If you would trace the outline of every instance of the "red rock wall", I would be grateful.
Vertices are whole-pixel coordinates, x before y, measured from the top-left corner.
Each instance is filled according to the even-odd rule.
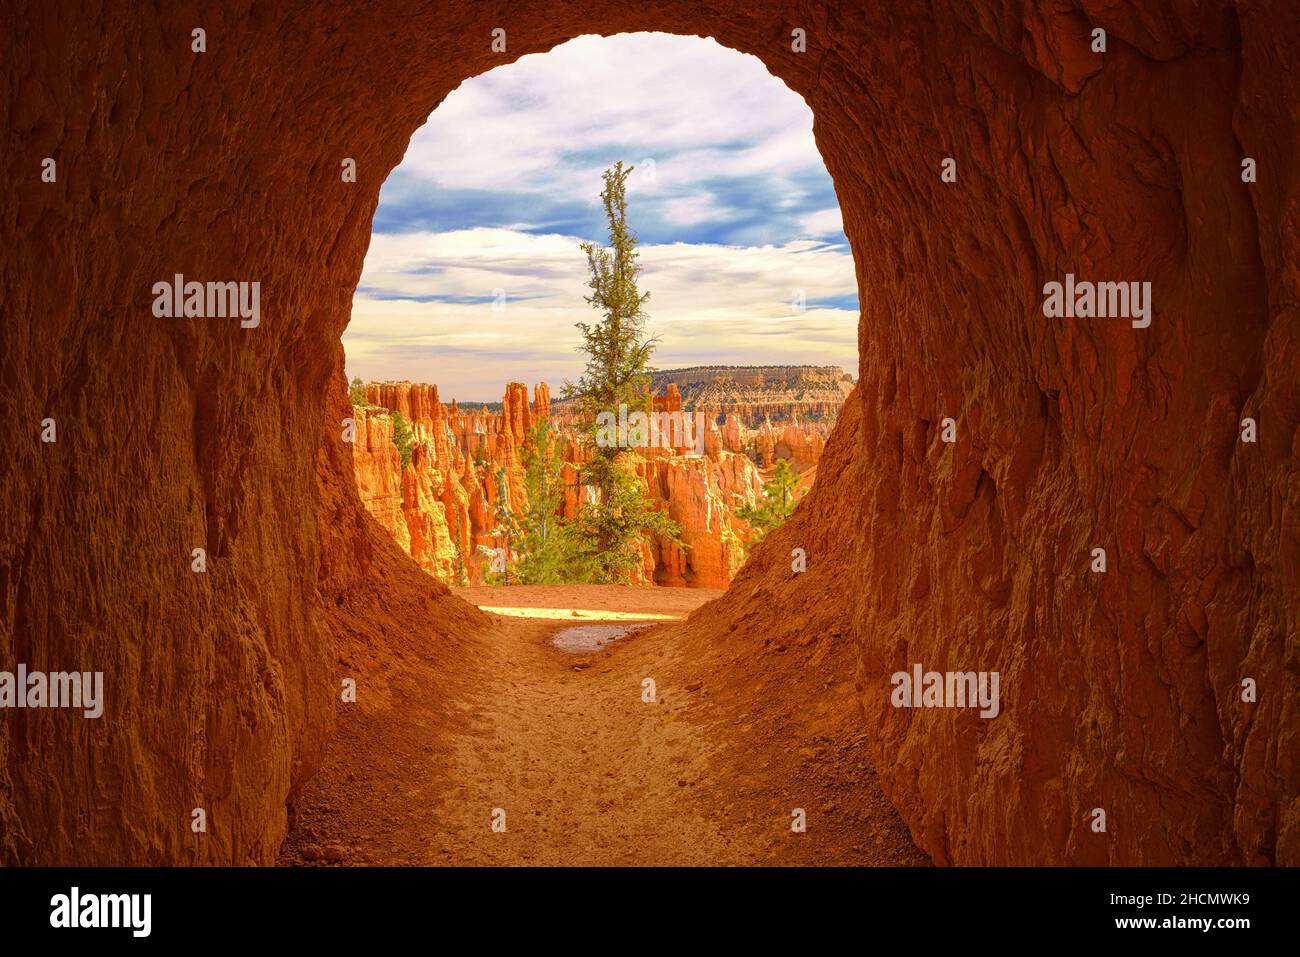
[[[819,140],[838,188],[866,299],[861,334],[861,416],[852,484],[829,478],[826,459],[811,507],[836,495],[856,510],[842,540],[804,522],[784,531],[711,614],[721,635],[738,620],[760,633],[800,628],[753,612],[763,567],[769,589],[789,579],[778,607],[807,607],[820,583],[790,576],[789,547],[808,547],[809,562],[842,568],[847,624],[861,649],[862,700],[884,783],[923,847],[942,863],[1296,862],[1300,857],[1296,696],[1296,321],[1285,223],[1292,213],[1291,117],[1279,101],[1295,84],[1274,71],[1295,58],[1295,27],[1269,35],[1279,16],[1203,6],[1189,21],[1171,12],[1132,15],[1111,7],[1057,18],[955,9],[930,42],[879,43],[844,101],[869,105],[847,129],[819,110]],[[1140,333],[1121,321],[1045,321],[1039,308],[1042,283],[1070,271],[1155,282],[1158,309],[1151,329]],[[888,676],[918,661],[937,670],[1001,670],[1004,713],[990,722],[959,712],[893,709]],[[1069,65],[1084,62],[1077,26],[1091,21],[1110,31],[1110,54],[1086,84]],[[872,13],[848,33],[897,39],[910,29],[892,14]],[[1238,442],[1238,420],[1247,414],[1272,423],[1273,435],[1253,447]],[[1268,190],[1241,183],[1243,155],[1274,171]],[[959,182],[945,186],[922,156],[956,156]],[[1269,693],[1253,706],[1240,703],[1240,681],[1251,676]],[[1091,547],[1108,548],[1108,574],[1088,572]],[[957,419],[958,442],[940,443],[939,421]],[[1095,807],[1108,811],[1107,833],[1089,830]],[[957,77],[920,93],[921,77]],[[937,115],[964,119],[944,131],[933,123]]]
[[[404,512],[404,491],[400,452],[394,443],[392,418],[376,409],[353,407],[349,414],[354,418],[356,431],[352,455],[357,494],[369,513],[405,551],[410,552],[411,538]]]
[[[504,468],[512,506],[517,512],[525,507],[523,449],[536,418],[550,416],[549,386],[539,382],[530,407],[524,383],[508,383],[499,416],[482,410],[469,413],[422,404],[418,396],[437,396],[437,386],[407,383],[373,383],[365,387],[371,406],[354,407],[358,440],[353,457],[358,493],[367,511],[424,570],[446,584],[481,583],[487,555],[502,542],[490,533],[499,525],[499,471]],[[636,464],[652,498],[679,524],[684,549],[663,541],[645,549],[645,570],[636,583],[726,588],[745,559],[744,543],[753,533],[734,513],[736,508],[762,501],[762,477],[750,459],[714,441],[706,456],[684,455],[691,441],[682,437],[676,449],[649,448]],[[820,451],[820,435],[787,424],[780,449],[806,466],[814,464]],[[732,415],[730,441],[756,455],[765,440],[770,459],[778,447],[774,427],[751,431]],[[392,411],[414,416],[412,427],[418,438],[404,473],[393,440]],[[575,461],[581,457],[572,429],[559,423],[553,425],[561,455]],[[562,514],[571,519],[578,514],[578,471],[568,468],[565,478],[571,485]],[[681,412],[681,398],[671,386],[666,396],[654,398],[655,409]]]
[[[0,860],[35,862],[269,862],[284,831],[285,803],[307,774],[330,726],[335,642],[365,632],[369,535],[359,503],[316,473],[326,402],[381,183],[434,106],[466,77],[582,33],[657,30],[706,35],[759,58],[813,107],[817,140],[836,186],[863,293],[856,434],[841,422],[831,441],[844,470],[823,476],[797,522],[766,545],[736,593],[693,622],[745,653],[765,631],[815,621],[824,639],[856,642],[863,704],[882,780],[924,847],[940,862],[1300,862],[1297,629],[1300,507],[1296,197],[1297,24],[1290,3],[830,2],[794,12],[775,0],[744,3],[519,0],[506,11],[471,4],[318,2],[244,13],[186,2],[153,7],[18,0],[7,9],[15,41],[0,67],[8,141],[0,206],[7,255],[0,262],[0,413],[12,429],[0,493],[0,663],[105,670],[108,702],[102,725],[47,712],[0,720]],[[889,708],[887,675],[918,660],[933,668],[1001,668],[1005,709],[997,720]],[[1041,286],[1064,275],[1154,282],[1157,315],[1145,332],[1116,321],[1043,320]],[[203,280],[261,281],[262,324],[153,318],[150,285],[178,273]],[[396,598],[441,623],[470,612],[420,592],[417,575]],[[811,570],[796,579],[782,550],[802,528]],[[1110,572],[1091,577],[1086,556],[1095,544],[1109,548]],[[1243,415],[1259,419],[1259,444],[1236,440]],[[1109,32],[1104,58],[1085,49],[1091,26]],[[1086,830],[1089,809],[1109,809],[1105,836]],[[58,444],[36,441],[44,416],[59,420]],[[189,831],[190,809],[209,808],[209,834]],[[1241,678],[1257,679],[1259,704],[1240,704]],[[317,591],[316,566],[352,584]],[[189,572],[191,547],[210,553],[206,575]],[[944,416],[959,422],[954,446],[936,440]],[[508,28],[508,54],[490,52],[493,27]],[[1242,156],[1258,160],[1259,182],[1241,183]],[[209,52],[191,53],[190,30],[208,29]],[[808,30],[808,53],[790,51],[791,28]],[[958,182],[939,181],[942,157],[957,159]],[[356,159],[358,183],[339,182],[343,157]],[[57,184],[38,177],[45,156],[59,161]]]

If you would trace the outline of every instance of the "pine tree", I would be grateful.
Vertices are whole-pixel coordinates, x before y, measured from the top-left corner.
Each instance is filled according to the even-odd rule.
[[[764,498],[757,506],[743,506],[735,511],[736,516],[748,522],[755,531],[755,535],[746,544],[746,553],[771,531],[785,522],[795,509],[798,501],[795,494],[799,479],[787,460],[779,459],[771,477],[764,484]]]
[[[415,438],[407,421],[400,411],[394,410],[391,415],[393,426],[393,432],[392,441],[399,451],[401,463],[401,472],[404,473],[410,463],[415,442]]]
[[[463,528],[459,510],[456,510],[456,524],[453,541],[455,557],[455,565],[454,576],[456,585],[463,587],[469,584],[468,572],[466,566],[464,552],[461,543]]]
[[[636,544],[657,535],[680,545],[680,533],[675,523],[650,504],[643,484],[634,471],[636,460],[617,445],[598,440],[597,417],[604,413],[619,417],[620,409],[649,411],[649,362],[657,339],[645,336],[645,304],[650,296],[638,290],[637,238],[627,224],[626,179],[634,168],[620,162],[605,171],[601,196],[609,230],[608,248],[587,241],[581,248],[587,257],[590,274],[588,303],[603,314],[597,323],[576,323],[584,338],[580,350],[588,355],[584,374],[577,383],[565,384],[564,397],[577,400],[586,424],[583,439],[593,454],[582,470],[581,481],[597,489],[597,501],[583,505],[579,523],[588,542],[598,582],[626,582],[641,560]]]
[[[519,560],[515,569],[521,584],[559,584],[589,581],[591,571],[583,543],[573,522],[565,520],[560,514],[565,492],[564,463],[546,420],[541,418],[530,430],[521,454],[524,467],[524,493],[527,503],[519,519]]]
[[[522,534],[519,522],[511,503],[506,468],[500,466],[497,473],[498,503],[496,510],[497,525],[489,534],[500,543],[498,547],[499,563],[502,584],[510,584],[510,565],[514,558],[516,543]],[[488,577],[489,583],[495,583],[494,575]]]

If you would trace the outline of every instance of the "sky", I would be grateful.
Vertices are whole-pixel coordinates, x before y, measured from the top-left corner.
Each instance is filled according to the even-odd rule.
[[[544,54],[527,56],[467,81],[446,97],[412,139],[405,157],[382,186],[370,245],[344,340],[348,377],[436,382],[443,400],[499,401],[507,381],[549,382],[554,394],[583,371],[576,322],[600,319],[586,301],[587,264],[579,242],[609,239],[600,200],[602,171],[619,159],[635,167],[628,184],[628,221],[640,240],[641,292],[649,291],[647,332],[660,337],[653,366],[797,364],[839,365],[856,377],[858,303],[855,273],[834,190],[814,142],[810,108],[757,60],[706,39],[645,33],[578,37]]]

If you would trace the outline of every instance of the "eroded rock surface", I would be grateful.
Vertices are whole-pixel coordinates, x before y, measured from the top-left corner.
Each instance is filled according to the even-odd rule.
[[[671,387],[680,393],[685,408],[713,410],[724,416],[733,413],[751,422],[762,422],[765,418],[778,422],[801,416],[806,419],[822,419],[833,422],[853,384],[850,375],[837,367],[788,366],[731,367],[720,366],[665,370],[652,375],[651,388],[657,395]]]
[[[506,547],[499,511],[505,495],[516,516],[526,508],[525,453],[535,421],[547,419],[558,458],[568,463],[563,475],[567,488],[560,515],[576,519],[582,502],[594,499],[594,490],[580,486],[579,470],[586,453],[577,440],[573,416],[552,418],[548,384],[537,384],[531,405],[524,383],[507,383],[500,413],[439,405],[436,386],[408,383],[372,383],[366,387],[368,405],[355,407],[358,442],[353,461],[361,502],[376,520],[423,569],[447,585],[482,584],[494,550]],[[663,436],[653,427],[652,446],[637,451],[631,464],[645,484],[647,496],[678,524],[683,548],[665,539],[644,546],[643,565],[633,580],[638,584],[726,588],[745,560],[745,547],[757,534],[735,511],[761,502],[764,494],[762,467],[781,457],[794,462],[803,486],[812,486],[823,441],[819,430],[792,420],[779,432],[769,422],[751,431],[732,413],[725,434],[711,424],[706,454],[694,455],[693,420]],[[392,413],[399,413],[411,422],[415,444],[404,472],[393,439]],[[681,413],[681,397],[670,384],[666,395],[653,400],[655,410]],[[713,411],[703,421],[712,422],[718,415]]]
[[[921,845],[940,863],[1300,863],[1300,638],[1300,422],[1296,135],[1298,25],[1290,3],[930,2],[788,4],[518,0],[509,9],[390,0],[228,10],[16,0],[7,13],[15,36],[0,71],[9,132],[0,215],[8,250],[0,266],[0,412],[12,431],[0,477],[0,664],[104,671],[108,702],[99,723],[48,710],[0,717],[0,860],[31,863],[270,862],[285,831],[285,808],[318,757],[337,701],[339,646],[451,640],[474,616],[393,549],[387,560],[355,493],[339,487],[337,344],[360,272],[380,186],[432,109],[465,78],[584,33],[653,30],[706,35],[756,57],[809,102],[854,253],[862,299],[859,388],[828,443],[817,487],[792,524],[767,541],[725,599],[699,612],[688,628],[738,658],[783,639],[855,644],[863,715],[883,784]],[[999,718],[889,707],[889,675],[916,662],[938,669],[1000,669],[1004,699]],[[1116,320],[1046,320],[1040,308],[1043,284],[1071,272],[1093,280],[1152,281],[1156,314],[1145,331]],[[263,283],[261,324],[153,317],[150,287],[175,275]],[[385,607],[421,630],[416,638],[381,626]],[[784,655],[769,654],[762,681],[778,689]],[[492,53],[489,31],[505,23],[509,53]],[[1087,570],[1095,546],[1111,558],[1105,576]],[[1258,420],[1258,443],[1238,440],[1243,417]],[[191,52],[191,30],[208,29],[208,53]],[[38,441],[45,417],[58,421],[58,443]],[[1109,811],[1105,835],[1087,827],[1096,807]],[[793,575],[789,552],[805,548],[809,570]],[[40,181],[43,158],[58,160],[58,182]],[[189,829],[197,806],[209,811],[206,835]],[[1094,27],[1107,31],[1107,53],[1087,48]],[[356,160],[358,182],[340,182],[343,158]],[[1258,683],[1258,703],[1241,702],[1243,679]],[[945,417],[956,420],[956,443],[938,439]],[[1245,157],[1257,161],[1258,182],[1242,183]],[[792,29],[807,31],[807,53],[793,52]],[[955,159],[956,182],[940,181],[943,158]],[[200,546],[209,570],[189,570]]]

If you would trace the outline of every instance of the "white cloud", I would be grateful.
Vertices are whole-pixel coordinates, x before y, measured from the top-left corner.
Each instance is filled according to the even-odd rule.
[[[834,207],[801,217],[801,225],[809,236],[817,237],[842,234],[843,229],[841,212],[838,207]]]
[[[558,309],[585,311],[587,268],[577,237],[525,233],[502,229],[479,228],[442,233],[379,234],[373,237],[360,287],[405,297],[489,297],[495,288],[505,288],[511,299],[543,300]],[[680,243],[639,246],[643,286],[653,291],[656,317],[665,323],[713,312],[734,316],[766,317],[780,313],[790,301],[792,289],[804,289],[807,300],[837,298],[853,294],[856,286],[848,248],[805,240],[778,246],[738,247]]]
[[[580,372],[575,322],[599,316],[583,299],[588,271],[576,237],[529,234],[500,229],[475,229],[450,232],[374,236],[360,286],[385,290],[387,295],[489,300],[495,287],[506,290],[506,309],[496,312],[489,301],[425,301],[382,299],[360,293],[354,300],[352,321],[344,337],[350,375],[437,382],[446,398],[496,400],[505,382],[549,380],[555,386]],[[641,246],[642,291],[650,291],[648,331],[662,336],[656,359],[661,367],[699,363],[753,364],[834,363],[856,373],[857,310],[830,308],[793,309],[792,299],[797,289],[810,301],[846,297],[855,291],[850,253],[845,247],[802,241],[781,246],[737,247],[680,243]]]
[[[446,189],[522,189],[587,200],[603,169],[619,157],[633,163],[655,158],[660,189],[689,184],[704,176],[793,176],[822,165],[812,137],[812,115],[806,104],[766,70],[759,59],[725,48],[710,39],[642,33],[606,37],[581,36],[544,54],[530,55],[466,82],[446,97],[426,124],[413,137],[401,168]],[[641,153],[625,157],[624,153],[632,143]]]
[[[806,104],[756,60],[704,39],[657,34],[628,34],[607,38],[579,37],[545,54],[531,55],[466,82],[448,96],[413,138],[401,167],[423,199],[448,191],[484,190],[487,198],[536,194],[535,209],[527,201],[494,221],[518,220],[510,227],[374,233],[345,341],[350,375],[437,382],[445,399],[498,400],[506,381],[560,383],[582,371],[574,322],[598,317],[585,302],[587,267],[575,236],[536,234],[539,228],[575,230],[570,221],[547,228],[548,204],[594,205],[602,170],[618,158],[639,166],[628,186],[640,212],[656,207],[672,238],[716,238],[709,225],[727,224],[727,241],[765,243],[780,213],[791,226],[776,235],[806,235],[807,241],[743,246],[702,243],[647,243],[641,247],[642,289],[651,291],[649,331],[662,335],[656,365],[834,363],[856,373],[857,310],[832,307],[795,312],[790,303],[797,290],[810,302],[841,300],[857,291],[852,257],[839,235],[839,209],[825,207],[828,181],[812,135],[812,115]],[[488,300],[496,288],[506,289],[507,309],[496,313]],[[476,193],[463,208],[478,210]],[[458,222],[479,222],[477,211]]]
[[[663,211],[664,218],[669,222],[682,225],[691,225],[704,222],[714,222],[726,215],[715,203],[713,197],[708,194],[697,194],[690,196],[678,197],[667,200],[664,204]]]

